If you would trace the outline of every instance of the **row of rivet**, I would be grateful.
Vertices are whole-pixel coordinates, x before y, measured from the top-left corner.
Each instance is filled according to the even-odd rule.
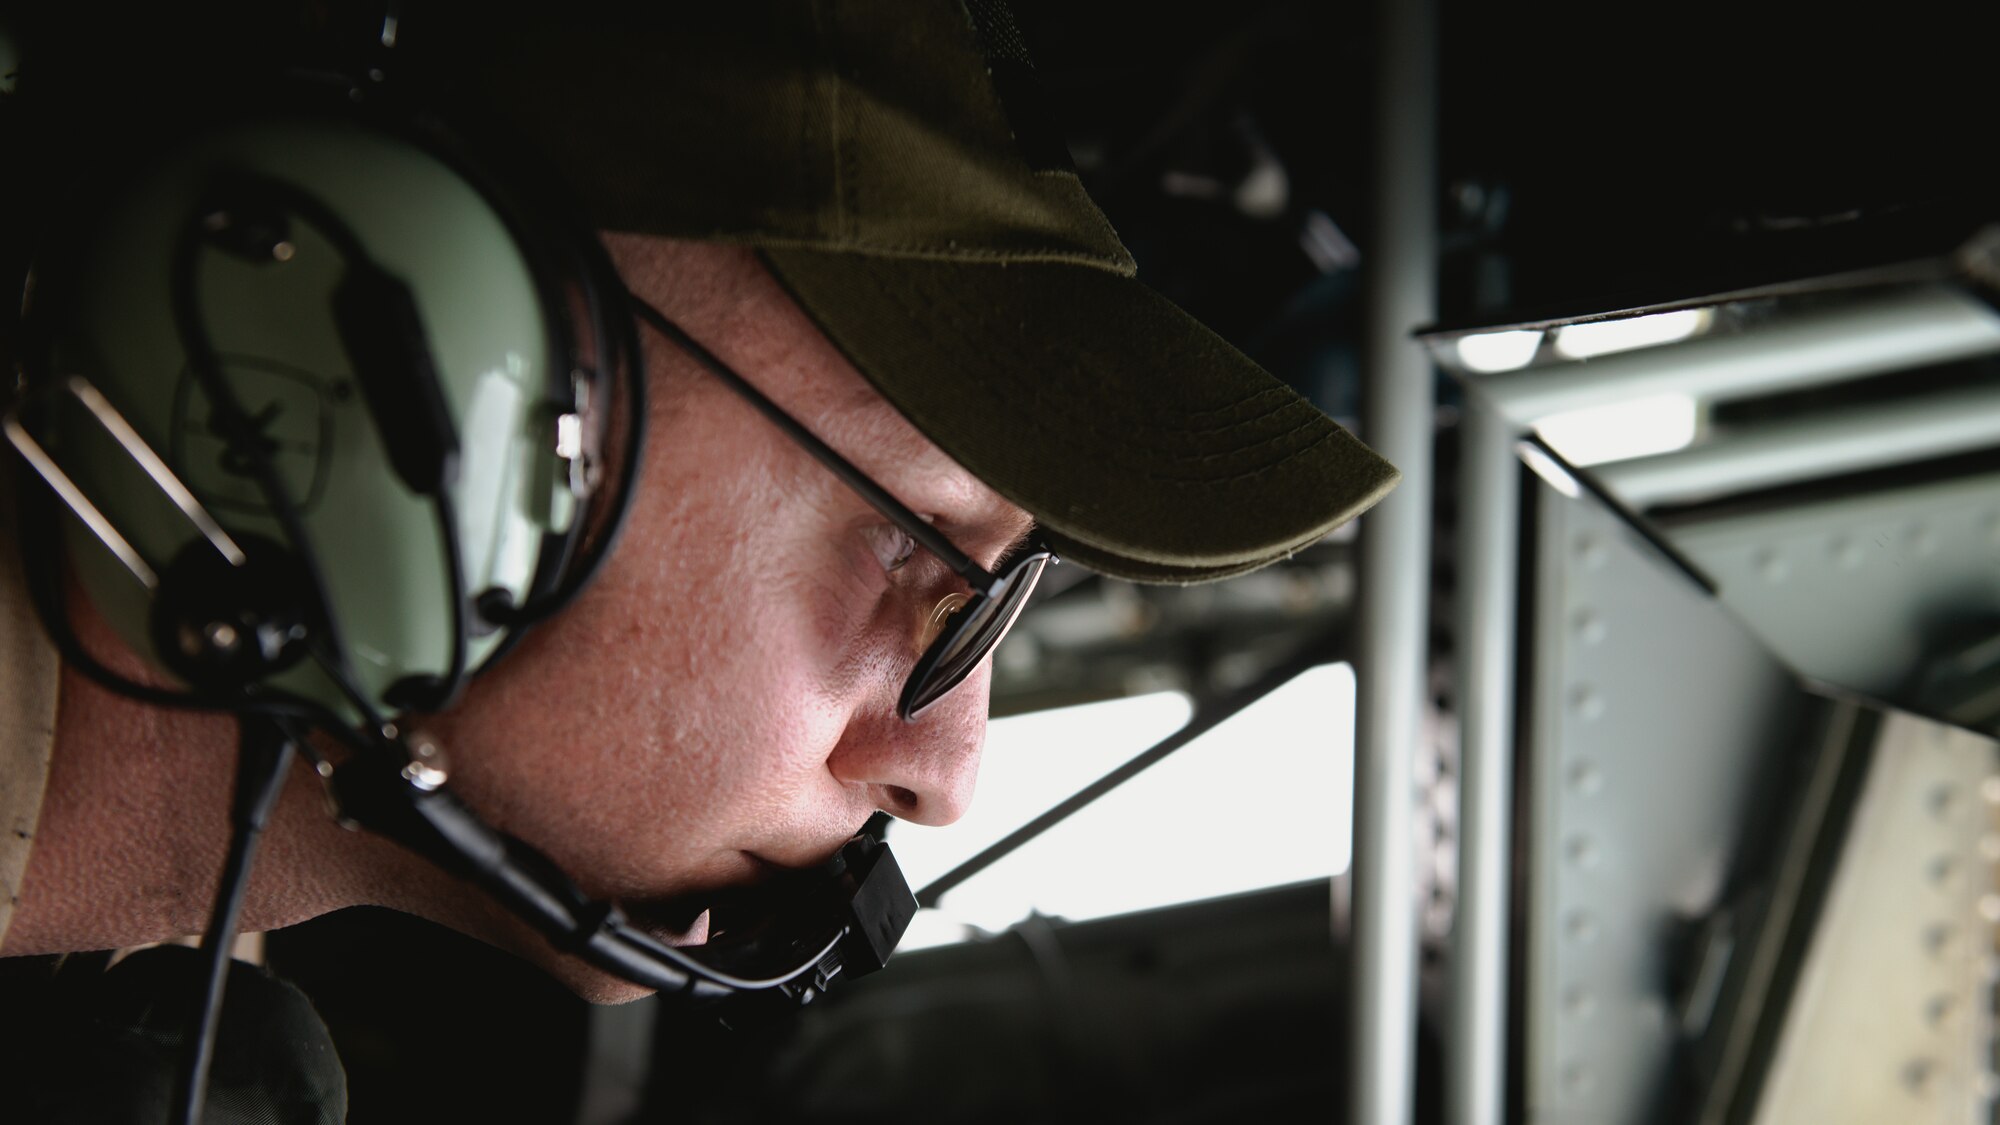
[[[1574,640],[1584,647],[1600,646],[1609,634],[1602,613],[1588,605],[1574,605],[1568,617]],[[1586,757],[1569,762],[1564,781],[1572,795],[1593,797],[1604,789],[1604,773],[1598,764]],[[1588,682],[1577,682],[1570,687],[1565,700],[1572,715],[1588,723],[1602,718],[1606,705],[1601,690]],[[1585,983],[1571,983],[1561,994],[1560,1011],[1569,1020],[1585,1020],[1595,1015],[1599,1007],[1597,993]],[[1563,846],[1566,860],[1580,870],[1594,870],[1602,858],[1596,839],[1581,833],[1569,837]],[[1575,559],[1583,571],[1601,570],[1609,561],[1609,548],[1598,535],[1585,534],[1575,540]],[[1567,940],[1579,944],[1591,942],[1598,936],[1599,924],[1593,913],[1579,909],[1568,916],[1562,929]],[[1558,1072],[1562,1092],[1573,1097],[1591,1089],[1591,1071],[1579,1060],[1570,1060]]]
[[[1843,570],[1857,570],[1868,560],[1869,552],[1865,544],[1846,534],[1838,534],[1827,541],[1827,550],[1836,566]],[[1752,563],[1758,575],[1770,583],[1781,583],[1791,575],[1792,559],[1778,548],[1766,547],[1754,552]],[[1903,529],[1902,540],[1910,552],[1921,557],[1936,556],[1943,544],[1939,532],[1921,523]],[[1986,538],[1995,545],[2000,545],[2000,511],[1986,514],[1983,520]],[[1867,537],[1877,549],[1888,550],[1894,541],[1887,533]]]
[[[1993,890],[1995,865],[2000,863],[2000,832],[1994,831],[1994,810],[2000,807],[2000,774],[1983,777],[1978,789],[1987,822],[1977,841],[1977,849],[1986,866],[1985,877],[1989,889],[1975,900],[1979,922],[1972,925],[1979,945],[1969,950],[1964,946],[1965,928],[1953,920],[1934,921],[1921,931],[1920,943],[1933,958],[1948,961],[1968,955],[1978,956],[1984,1002],[1974,1009],[1980,1024],[1976,1034],[1985,1041],[1974,1089],[1975,1096],[1990,1104],[2000,1097],[2000,1059],[1994,1055],[1995,987],[2000,981],[2000,959],[1993,951],[1993,926],[2000,923],[2000,894]],[[1966,1006],[1951,992],[1937,992],[1924,1002],[1923,1022],[1941,1036],[1957,1031]],[[1905,1061],[1899,1073],[1904,1087],[1917,1097],[1931,1094],[1942,1065],[1938,1059],[1922,1056]],[[1927,865],[1928,880],[1941,894],[1955,890],[1965,876],[1965,866],[1956,855],[1946,851],[1934,857]],[[1923,799],[1932,818],[1947,825],[1956,818],[1962,805],[1959,787],[1947,782],[1934,786]],[[1934,727],[1933,745],[1948,753],[1955,732],[1941,725]]]

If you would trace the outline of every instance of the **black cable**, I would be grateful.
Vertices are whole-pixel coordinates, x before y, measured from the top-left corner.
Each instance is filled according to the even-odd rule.
[[[176,1121],[181,1125],[196,1125],[201,1119],[231,955],[250,873],[260,836],[287,778],[297,745],[291,732],[275,720],[244,716],[239,721],[240,742],[236,787],[232,805],[232,838],[201,949],[205,961],[199,1022],[188,1044],[176,1090]]]
[[[442,710],[454,702],[463,688],[467,675],[467,641],[470,625],[468,619],[469,599],[464,572],[460,525],[450,487],[440,488],[433,499],[446,560],[453,624],[450,655],[444,687],[429,709]]]
[[[489,826],[445,788],[426,789],[388,759],[377,756],[353,760],[334,771],[333,790],[343,812],[364,827],[397,842],[479,886],[560,948],[638,984],[698,1000],[721,1000],[740,992],[783,991],[790,997],[822,986],[810,976],[839,946],[841,968],[856,976],[880,966],[849,942],[849,930],[872,922],[847,914],[857,895],[867,899],[872,876],[885,871],[901,878],[881,841],[865,834],[855,837],[826,868],[777,878],[762,886],[711,896],[718,912],[736,907],[764,922],[763,929],[747,923],[743,934],[717,934],[705,947],[669,947],[631,924],[613,904],[590,900],[553,861],[530,845]]]
[[[392,685],[388,698],[391,703],[411,711],[438,712],[452,705],[462,691],[468,676],[467,659],[470,602],[463,568],[462,549],[455,503],[449,486],[439,488],[431,498],[445,562],[452,625],[446,673],[442,678],[422,677],[416,682],[421,687],[411,698],[402,698],[398,691],[402,684]]]

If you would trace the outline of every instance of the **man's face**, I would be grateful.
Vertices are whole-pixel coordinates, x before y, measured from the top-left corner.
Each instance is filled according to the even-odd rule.
[[[635,904],[716,888],[827,859],[877,808],[926,825],[955,821],[970,802],[987,715],[987,668],[911,724],[894,712],[932,607],[963,584],[749,406],[654,334],[645,339],[652,402],[648,445],[625,536],[586,595],[473,682],[460,706],[428,726],[452,755],[454,785],[480,813],[547,852],[591,893]],[[625,282],[985,566],[1028,532],[1030,518],[957,466],[886,403],[813,326],[748,251],[615,234],[606,239]],[[518,947],[594,999],[637,994],[490,920],[492,912],[464,904],[448,919]]]

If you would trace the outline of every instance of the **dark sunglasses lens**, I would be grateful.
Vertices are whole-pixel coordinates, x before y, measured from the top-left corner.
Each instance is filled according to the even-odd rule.
[[[949,626],[921,659],[905,691],[901,710],[905,719],[913,718],[968,677],[1009,631],[1030,598],[1050,558],[1045,552],[1025,557],[1003,577],[1004,587],[996,598],[976,597]]]

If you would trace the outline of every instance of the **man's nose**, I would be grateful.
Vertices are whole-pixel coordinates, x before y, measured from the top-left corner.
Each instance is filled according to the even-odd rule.
[[[990,666],[983,666],[914,722],[899,719],[892,708],[869,708],[866,716],[856,715],[828,760],[829,769],[842,782],[866,788],[872,805],[900,819],[938,827],[958,821],[968,809],[973,795],[987,725]]]

